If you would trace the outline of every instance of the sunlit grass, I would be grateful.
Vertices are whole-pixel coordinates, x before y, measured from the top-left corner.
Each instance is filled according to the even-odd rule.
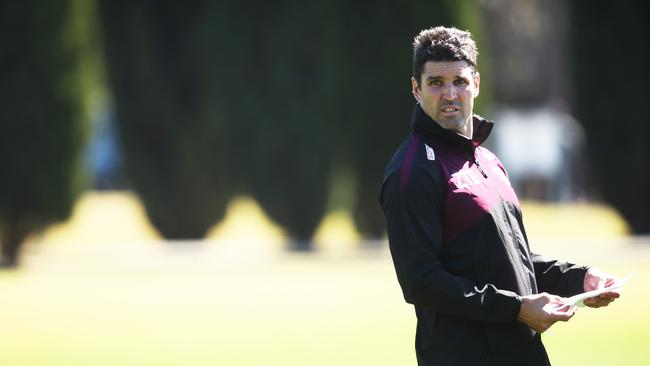
[[[109,243],[135,241],[143,241],[160,239],[160,236],[148,221],[144,208],[138,199],[133,193],[124,191],[116,192],[87,192],[81,196],[74,206],[71,218],[63,223],[55,224],[50,227],[35,240],[44,243],[52,242],[61,243]]]
[[[354,226],[352,218],[348,212],[339,210],[331,213],[325,217],[315,234],[314,241],[315,248],[318,250],[339,253],[352,250],[358,247],[359,240],[361,239],[359,234]]]
[[[250,251],[277,251],[287,248],[287,239],[285,231],[266,216],[258,204],[252,199],[248,197],[237,197],[228,206],[224,220],[214,225],[206,234],[206,239],[215,244],[218,243],[222,246],[227,246]]]
[[[0,314],[0,365],[162,365],[201,364],[250,365],[266,364],[305,365],[356,364],[365,360],[381,365],[391,365],[401,357],[408,361],[396,364],[412,364],[411,352],[400,353],[389,347],[411,348],[412,313],[402,301],[386,256],[340,258],[335,260],[313,255],[290,255],[264,260],[250,260],[233,263],[221,258],[218,250],[209,246],[186,247],[180,251],[169,251],[163,246],[150,246],[146,251],[132,247],[118,247],[122,255],[105,256],[105,252],[68,251],[66,258],[33,254],[19,274],[0,275],[0,290],[3,295],[3,310]],[[90,268],[78,262],[88,261],[97,263],[98,256],[105,257],[105,263]]]
[[[580,237],[618,237],[628,235],[630,231],[628,226],[620,214],[611,207],[603,204],[591,203],[568,203],[556,204],[531,201],[523,201],[522,210],[526,228],[529,235],[538,237],[545,236]]]
[[[320,254],[290,254],[261,258],[253,256],[232,261],[214,244],[177,247],[161,245],[118,245],[111,247],[91,244],[89,248],[62,246],[32,251],[21,270],[0,273],[0,292],[3,298],[0,316],[0,365],[257,365],[261,364],[296,365],[415,365],[413,349],[415,317],[411,306],[404,304],[387,250],[351,253],[339,256]],[[597,259],[598,265],[621,275],[633,269],[638,273],[624,290],[624,297],[606,309],[581,309],[571,323],[558,325],[544,338],[555,364],[638,365],[650,355],[645,344],[650,334],[650,324],[646,303],[650,295],[647,284],[650,279],[650,248],[632,246],[618,252],[616,260]],[[585,247],[585,241],[573,244]],[[584,253],[585,259],[594,253]]]
[[[268,219],[254,201],[241,197],[230,205],[226,219],[209,231],[208,240],[173,246],[156,239],[136,198],[125,193],[89,194],[80,199],[71,222],[55,226],[33,241],[20,269],[0,272],[0,365],[318,365],[414,365],[415,313],[403,300],[386,246],[375,250],[354,249],[356,236],[347,213],[332,212],[317,231],[317,253],[287,253],[284,233]],[[616,225],[586,211],[573,218],[572,230],[597,230],[601,236],[561,234],[563,229],[528,230],[532,243],[544,253],[595,265],[621,276],[633,271],[637,273],[624,290],[624,296],[607,309],[582,309],[570,323],[558,325],[543,337],[555,365],[583,364],[596,365],[641,365],[650,357],[646,342],[650,334],[650,322],[646,302],[650,297],[650,240],[641,238],[630,242],[615,231]],[[560,223],[558,207],[525,206],[526,225],[538,220]]]

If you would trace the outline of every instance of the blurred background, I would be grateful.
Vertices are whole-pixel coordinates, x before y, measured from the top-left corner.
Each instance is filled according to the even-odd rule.
[[[420,30],[439,24],[470,30],[478,43],[481,90],[476,111],[497,123],[487,144],[503,161],[522,200],[528,234],[533,251],[601,268],[621,277],[635,272],[621,299],[605,310],[583,309],[569,323],[557,325],[544,336],[553,364],[640,365],[649,359],[650,318],[645,305],[650,296],[650,218],[649,121],[642,109],[648,100],[648,5],[646,1],[517,0],[343,1],[193,1],[53,0],[45,1],[0,1],[0,341],[0,365],[333,365],[414,365],[415,313],[403,300],[387,248],[384,219],[377,201],[385,164],[407,133],[414,102],[410,89],[412,39]]]

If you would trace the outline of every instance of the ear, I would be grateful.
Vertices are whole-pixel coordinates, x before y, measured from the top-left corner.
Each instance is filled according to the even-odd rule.
[[[411,78],[412,86],[412,93],[415,98],[418,102],[421,102],[421,92],[416,79],[413,77]]]
[[[478,71],[477,70],[474,74],[474,80],[475,86],[473,96],[476,97],[479,95],[480,77],[480,75]]]

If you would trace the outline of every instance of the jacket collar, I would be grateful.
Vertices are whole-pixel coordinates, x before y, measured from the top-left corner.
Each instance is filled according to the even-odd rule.
[[[452,130],[445,129],[427,115],[422,109],[418,103],[414,110],[411,121],[411,130],[422,136],[427,140],[441,140],[446,143],[457,147],[464,151],[471,152],[478,146],[482,144],[488,137],[493,127],[494,123],[486,119],[475,114],[473,116],[473,136],[471,141]]]

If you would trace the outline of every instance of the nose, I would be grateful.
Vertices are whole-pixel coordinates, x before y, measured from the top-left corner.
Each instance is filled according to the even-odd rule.
[[[446,85],[443,91],[443,97],[448,100],[452,100],[456,98],[457,97],[457,93],[453,84],[454,83],[451,83]]]

